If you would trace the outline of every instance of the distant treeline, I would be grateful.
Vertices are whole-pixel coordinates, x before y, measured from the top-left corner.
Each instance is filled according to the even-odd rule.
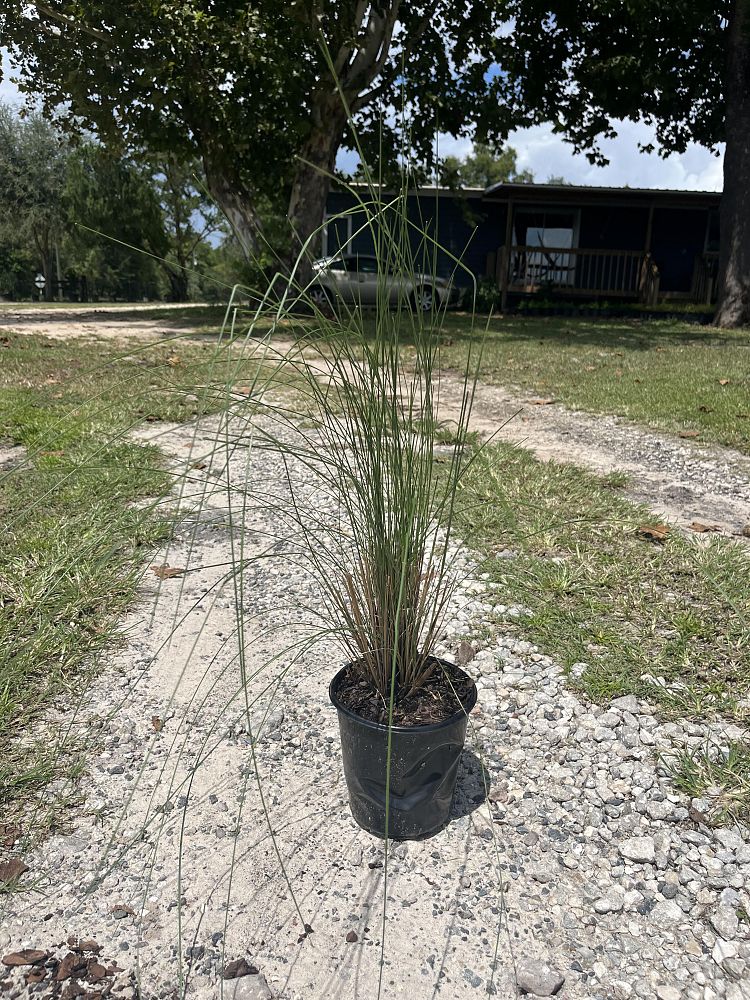
[[[73,301],[209,300],[225,296],[225,286],[252,279],[243,256],[222,217],[203,191],[200,164],[186,164],[173,159],[111,153],[94,141],[70,142],[40,114],[21,115],[17,109],[0,103],[0,299],[24,301],[41,296],[33,281],[38,273],[46,277],[43,298]]]

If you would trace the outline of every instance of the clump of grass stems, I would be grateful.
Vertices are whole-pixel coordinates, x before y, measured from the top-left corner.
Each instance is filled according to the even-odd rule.
[[[277,448],[314,473],[318,489],[305,503],[290,477],[288,501],[278,504],[288,537],[313,573],[321,597],[316,617],[325,634],[337,636],[348,658],[387,704],[395,690],[411,694],[422,686],[435,669],[434,651],[457,578],[452,565],[454,499],[476,441],[468,432],[480,351],[470,352],[464,371],[463,402],[451,436],[449,458],[438,468],[434,449],[446,440],[439,414],[441,330],[445,304],[422,310],[410,292],[415,274],[434,274],[439,249],[426,230],[408,222],[406,187],[387,202],[375,188],[354,207],[362,231],[370,233],[380,276],[373,320],[367,321],[361,308],[341,305],[328,314],[315,309],[315,322],[301,330],[294,349],[282,357],[280,368],[302,396],[310,430],[301,427],[298,412],[281,408],[274,413],[294,430],[283,442],[272,429],[258,435],[257,445]],[[304,297],[304,290],[294,297],[297,308]],[[452,257],[454,271],[462,266]]]
[[[662,757],[661,763],[678,789],[693,798],[705,798],[707,802],[707,817],[712,824],[719,826],[729,823],[750,821],[750,743],[731,740],[726,746],[710,745],[692,748],[688,747],[682,748]]]

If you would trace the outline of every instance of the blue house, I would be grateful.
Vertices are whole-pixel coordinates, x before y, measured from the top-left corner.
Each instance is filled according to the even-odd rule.
[[[628,300],[650,304],[674,299],[709,304],[715,300],[718,266],[720,193],[650,189],[592,187],[556,184],[499,183],[486,189],[421,188],[408,194],[408,214],[420,230],[426,231],[448,252],[437,255],[437,272],[451,274],[456,267],[450,255],[456,255],[476,277],[491,278],[502,292],[503,306],[522,297],[541,295],[566,298]],[[332,190],[327,205],[329,220],[323,235],[323,253],[326,257],[345,247],[353,252],[373,253],[371,230],[359,231],[365,215],[336,216],[356,206],[356,198],[345,190]],[[470,285],[470,276],[457,269],[455,281]],[[415,228],[415,244],[420,240]]]

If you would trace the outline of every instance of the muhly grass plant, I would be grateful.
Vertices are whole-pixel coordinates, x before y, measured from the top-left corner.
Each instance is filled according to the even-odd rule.
[[[462,404],[446,454],[438,465],[435,451],[446,438],[439,413],[441,330],[444,308],[431,300],[429,308],[421,308],[406,290],[414,274],[422,274],[427,285],[439,250],[427,232],[408,222],[404,191],[385,204],[379,197],[360,201],[354,210],[372,236],[379,273],[378,300],[371,317],[360,307],[336,303],[331,311],[315,309],[315,322],[299,332],[294,348],[280,358],[280,368],[297,388],[302,410],[276,408],[274,417],[295,431],[282,440],[270,429],[257,436],[255,445],[278,448],[314,475],[318,487],[312,502],[299,503],[290,481],[291,502],[281,505],[288,532],[314,576],[321,595],[319,618],[324,634],[337,636],[346,654],[391,711],[398,692],[410,695],[419,690],[436,668],[434,652],[457,577],[452,567],[453,515],[456,493],[475,444],[469,428],[479,351],[469,353],[464,371]],[[321,508],[319,500],[324,493],[329,503]],[[462,266],[453,259],[454,272]]]

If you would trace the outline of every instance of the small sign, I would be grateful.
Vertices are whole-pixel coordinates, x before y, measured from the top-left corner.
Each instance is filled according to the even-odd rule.
[[[42,273],[38,273],[35,278],[34,282],[36,287],[41,290],[45,287],[46,283],[46,279]]]

